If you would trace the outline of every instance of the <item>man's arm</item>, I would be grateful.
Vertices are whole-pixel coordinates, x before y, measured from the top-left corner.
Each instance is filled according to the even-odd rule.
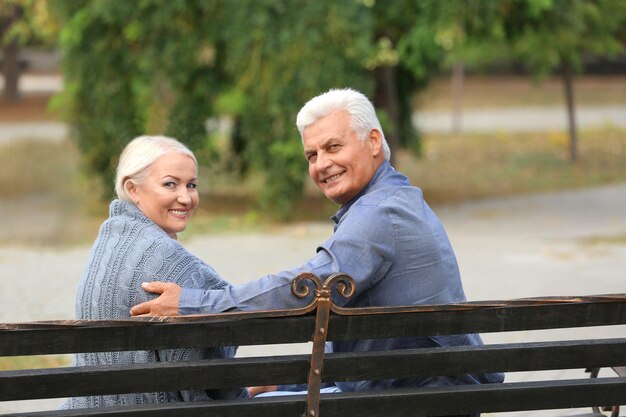
[[[181,291],[181,287],[174,283],[158,282],[144,283],[141,285],[145,291],[161,295],[157,298],[137,305],[131,308],[130,312],[132,316],[174,316],[179,315],[179,302]]]
[[[300,268],[265,276],[245,284],[217,290],[203,290],[174,287],[169,284],[156,283],[143,287],[148,291],[162,294],[159,298],[136,306],[131,311],[131,315],[150,315],[203,314],[218,313],[235,309],[247,311],[296,308],[305,305],[307,300],[297,298],[291,292],[291,281],[301,272],[311,272],[324,280],[333,273],[342,272],[351,276],[356,280],[357,293],[368,289],[386,274],[391,265],[394,251],[393,228],[387,217],[383,208],[374,207],[369,209],[376,212],[374,216],[353,216],[340,227],[330,239],[317,249],[317,254]],[[347,300],[337,300],[341,305]]]
[[[181,288],[175,284],[159,282],[143,283],[142,288],[147,291],[160,294],[159,298],[134,306],[131,310],[131,316],[156,316],[218,313],[231,310],[243,310],[248,311],[296,308],[305,305],[308,301],[295,297],[291,291],[291,283],[294,277],[305,271],[314,273],[321,277],[326,277],[339,270],[330,255],[322,250],[302,267],[293,270],[265,276],[245,284],[217,290],[208,290]]]

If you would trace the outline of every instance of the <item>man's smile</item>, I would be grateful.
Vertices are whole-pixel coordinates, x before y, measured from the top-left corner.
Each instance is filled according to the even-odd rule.
[[[326,178],[322,179],[321,183],[328,183],[336,180],[345,174],[346,171],[343,171],[339,173]]]

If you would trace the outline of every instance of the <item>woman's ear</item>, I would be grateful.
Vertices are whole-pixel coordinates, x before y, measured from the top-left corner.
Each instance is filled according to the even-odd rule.
[[[127,178],[124,182],[124,187],[132,199],[135,204],[138,204],[139,201],[137,193],[137,188],[133,181]]]

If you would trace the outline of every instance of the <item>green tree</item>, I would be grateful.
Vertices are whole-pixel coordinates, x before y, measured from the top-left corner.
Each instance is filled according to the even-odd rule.
[[[64,71],[66,86],[62,100],[88,168],[101,176],[106,187],[106,197],[110,197],[117,158],[123,147],[134,137],[141,134],[169,134],[180,139],[201,155],[206,154],[207,137],[204,128],[205,120],[212,115],[212,104],[220,89],[219,66],[215,58],[214,26],[211,19],[219,14],[219,2],[150,0],[138,2],[96,0],[84,2],[57,0],[54,4],[54,12],[65,25],[60,39],[64,54]]]
[[[429,77],[445,70],[452,70],[452,80],[454,124],[457,130],[460,130],[460,109],[462,102],[462,78],[465,69],[480,69],[495,61],[499,61],[510,57],[505,40],[503,23],[500,11],[501,3],[493,0],[454,1],[422,0],[418,11],[411,27],[403,35],[398,45],[398,49],[401,60],[417,79],[427,83]]]
[[[131,2],[112,0],[54,1],[56,12],[64,24],[62,38],[66,79],[65,104],[79,144],[89,166],[111,185],[117,154],[132,137],[144,132],[165,133],[180,139],[197,152],[203,162],[241,168],[241,174],[264,174],[261,204],[273,213],[284,217],[301,194],[306,167],[294,118],[299,108],[309,98],[329,88],[353,86],[374,99],[394,155],[402,146],[420,152],[420,141],[413,125],[412,96],[441,68],[463,60],[471,65],[492,59],[497,47],[481,48],[481,42],[500,46],[504,38],[502,2],[480,1],[443,2],[434,0],[389,2],[361,0],[335,2],[299,0],[211,0],[146,0]]]
[[[19,60],[21,46],[44,45],[51,45],[55,43],[58,30],[57,25],[48,12],[48,3],[44,0],[3,0],[0,4],[0,45],[2,52],[2,73],[4,80],[3,100],[14,102],[20,100],[19,85],[19,79],[23,70],[22,64]]]
[[[223,28],[224,43],[228,42],[228,49],[225,54],[226,69],[234,81],[229,96],[243,97],[231,110],[236,119],[238,134],[245,139],[238,142],[238,154],[254,169],[265,173],[265,186],[261,201],[264,206],[280,216],[287,216],[293,203],[300,197],[306,170],[299,135],[295,126],[295,116],[301,105],[311,97],[329,88],[351,86],[371,95],[373,88],[372,78],[363,70],[363,63],[370,50],[372,16],[369,9],[356,2],[261,1],[227,2],[224,17],[230,23]]]
[[[205,130],[205,121],[230,119],[235,126],[228,140],[234,154],[255,172],[265,173],[266,179],[262,202],[275,213],[284,216],[301,192],[305,172],[299,136],[295,127],[295,113],[305,100],[325,89],[350,85],[369,94],[373,89],[372,79],[362,68],[370,48],[371,11],[359,2],[258,1],[218,1],[145,0],[140,2],[102,1],[75,2],[57,0],[54,11],[64,23],[62,38],[66,81],[65,102],[80,147],[89,166],[102,175],[106,184],[111,184],[116,156],[132,137],[144,132],[169,134],[178,138],[208,158],[215,157],[213,140],[219,132]]]
[[[583,58],[589,54],[602,57],[611,57],[623,53],[626,37],[626,2],[619,0],[534,0],[519,1],[509,0],[502,3],[500,8],[508,43],[514,56],[528,66],[536,78],[540,79],[554,73],[560,73],[563,81],[567,110],[570,141],[569,148],[570,159],[574,162],[578,157],[578,139],[575,115],[574,82],[574,75],[583,71]]]
[[[563,80],[570,138],[569,153],[572,160],[577,160],[578,152],[573,79],[575,74],[583,70],[583,56],[613,57],[624,52],[626,19],[626,2],[619,0],[467,0],[448,2],[433,0],[422,0],[415,24],[406,34],[399,45],[400,57],[413,72],[416,78],[432,72],[426,63],[435,62],[443,69],[464,66],[476,69],[495,62],[517,60],[527,66],[537,81],[558,72]]]

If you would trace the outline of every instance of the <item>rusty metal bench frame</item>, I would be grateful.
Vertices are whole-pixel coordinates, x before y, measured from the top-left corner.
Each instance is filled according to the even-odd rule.
[[[4,416],[192,416],[209,415],[232,416],[341,416],[348,408],[351,414],[364,416],[407,415],[445,415],[561,408],[595,407],[599,404],[626,405],[626,377],[623,373],[611,378],[593,378],[433,388],[417,388],[375,392],[361,392],[320,395],[319,387],[326,381],[398,378],[420,375],[428,376],[501,371],[506,372],[576,368],[626,367],[626,338],[566,341],[390,351],[324,354],[325,341],[336,340],[494,332],[626,324],[626,294],[578,297],[552,297],[442,305],[345,309],[333,304],[331,294],[348,298],[355,290],[353,279],[343,274],[335,274],[322,283],[314,274],[305,273],[295,279],[291,288],[297,297],[312,299],[304,308],[291,310],[225,313],[216,315],[97,321],[60,321],[0,324],[0,356],[57,354],[64,353],[286,343],[313,342],[311,354],[255,358],[220,359],[198,362],[174,362],[111,367],[16,370],[0,372],[0,401],[147,391],[175,390],[275,384],[308,383],[308,395],[194,403],[178,403],[96,409],[9,414]]]

